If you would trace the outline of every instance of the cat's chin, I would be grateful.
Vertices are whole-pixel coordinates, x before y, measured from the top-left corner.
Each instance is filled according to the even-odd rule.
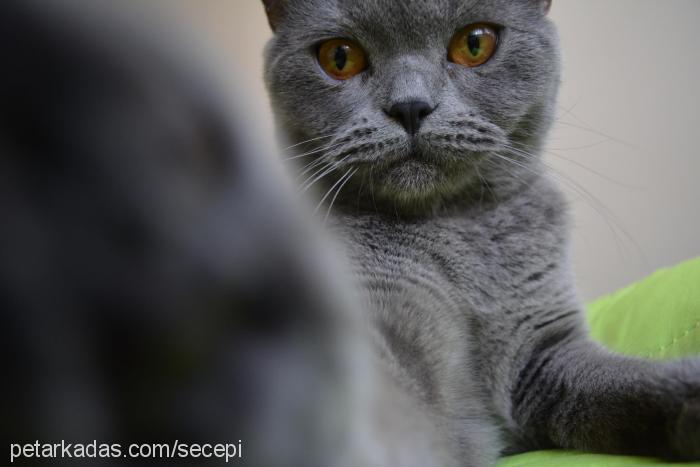
[[[411,211],[435,208],[443,201],[458,194],[464,187],[465,177],[430,162],[418,159],[402,160],[392,165],[379,174],[375,182],[375,196],[378,201],[390,203],[393,209],[403,209]]]

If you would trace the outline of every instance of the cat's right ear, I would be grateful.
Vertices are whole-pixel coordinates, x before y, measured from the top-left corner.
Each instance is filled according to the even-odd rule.
[[[264,5],[268,20],[271,28],[274,32],[283,18],[285,14],[288,0],[262,0]]]
[[[545,15],[548,14],[551,8],[552,2],[552,0],[543,0],[542,2],[544,10]]]

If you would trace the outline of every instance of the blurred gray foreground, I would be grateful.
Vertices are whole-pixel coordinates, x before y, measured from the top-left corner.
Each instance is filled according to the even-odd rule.
[[[355,387],[365,383],[356,377],[354,329],[340,274],[325,253],[327,246],[298,204],[267,142],[274,137],[260,134],[245,109],[245,103],[218,84],[216,72],[209,72],[196,47],[155,6],[133,8],[136,2],[4,0],[0,3],[0,336],[3,359],[1,428],[3,443],[61,442],[78,443],[147,443],[180,441],[186,443],[243,443],[244,457],[232,465],[271,466],[332,466],[350,446],[345,429],[355,410]],[[120,459],[119,465],[153,464],[150,460]],[[190,459],[196,465],[221,464],[215,459]],[[37,465],[30,458],[17,465]],[[71,464],[66,459],[42,463]],[[94,459],[77,465],[97,465]]]

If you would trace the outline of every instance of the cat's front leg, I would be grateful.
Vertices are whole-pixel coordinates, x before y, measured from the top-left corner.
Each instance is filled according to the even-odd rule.
[[[700,358],[669,362],[657,362],[612,354],[583,336],[579,327],[572,325],[551,330],[536,336],[514,374],[511,395],[511,415],[519,430],[518,436],[527,447],[538,448],[551,446],[609,453],[646,455],[683,460],[700,460]]]

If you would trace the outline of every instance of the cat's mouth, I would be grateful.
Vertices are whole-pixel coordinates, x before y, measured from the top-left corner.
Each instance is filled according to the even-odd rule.
[[[393,211],[398,208],[406,208],[410,211],[422,208],[430,209],[443,201],[451,200],[480,183],[478,169],[482,157],[494,146],[493,142],[488,147],[472,135],[453,134],[445,131],[419,134],[409,138],[395,138],[387,143],[367,142],[339,152],[338,160],[344,161],[338,170],[341,179],[338,183],[349,191],[357,190],[360,196],[367,195],[372,203],[384,204]]]
[[[411,167],[428,166],[434,167],[437,170],[444,169],[442,170],[454,169],[457,164],[464,161],[457,161],[453,158],[445,154],[445,152],[431,146],[429,141],[414,137],[399,151],[386,157],[387,167],[392,168],[407,164]]]
[[[434,184],[440,177],[440,170],[435,164],[416,157],[412,157],[401,161],[398,161],[389,166],[385,173],[382,181],[397,190],[403,192],[429,192]]]
[[[420,204],[430,203],[436,199],[452,196],[465,187],[471,179],[469,167],[462,161],[456,161],[427,150],[418,144],[413,144],[401,156],[395,158],[381,169],[375,171],[375,182],[378,189],[377,196],[397,203]]]

